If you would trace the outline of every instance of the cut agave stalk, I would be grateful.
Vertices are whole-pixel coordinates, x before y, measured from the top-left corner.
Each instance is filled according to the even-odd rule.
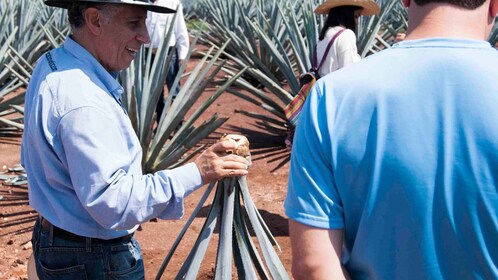
[[[198,237],[189,255],[174,279],[196,279],[199,270],[215,228],[218,222],[220,230],[214,275],[215,279],[232,279],[232,259],[235,263],[239,279],[261,279],[290,279],[273,245],[279,249],[278,244],[259,214],[258,210],[250,197],[246,176],[235,178],[227,178],[220,180],[216,183],[216,194],[213,200],[208,216]],[[186,231],[204,204],[206,199],[213,189],[214,184],[211,184],[206,191],[201,200],[172,246],[155,278],[160,279]],[[236,148],[230,152],[244,157],[250,162],[249,142],[245,136],[230,134],[221,137],[220,141],[231,141],[235,143]],[[249,226],[254,230],[260,248],[263,254],[262,258],[249,233]]]

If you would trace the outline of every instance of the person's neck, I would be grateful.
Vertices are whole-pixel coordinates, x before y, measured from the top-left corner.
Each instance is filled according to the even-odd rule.
[[[409,26],[405,40],[412,40],[437,37],[450,38],[456,38],[480,40],[485,40],[489,34],[487,26],[488,21],[487,12],[484,7],[474,10],[468,10],[451,5],[445,4],[430,4],[423,6],[414,6],[409,8]]]
[[[73,31],[71,35],[71,37],[73,40],[84,48],[97,59],[98,59],[97,52],[95,46],[95,41],[90,38],[86,32],[78,31]]]

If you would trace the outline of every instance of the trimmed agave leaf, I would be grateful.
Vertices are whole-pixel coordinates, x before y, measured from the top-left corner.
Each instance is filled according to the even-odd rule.
[[[256,266],[258,270],[263,276],[267,276],[264,266],[263,264],[258,262],[254,264],[250,260],[254,260],[251,253],[249,249],[255,250],[255,248],[251,246],[247,237],[241,230],[244,229],[245,225],[242,220],[244,215],[241,209],[240,204],[240,193],[239,189],[235,189],[236,193],[235,196],[237,200],[234,204],[235,217],[234,221],[233,234],[235,238],[233,240],[233,253],[239,279],[258,279],[255,269]],[[264,279],[266,277],[261,277]],[[268,277],[265,279],[269,279]]]
[[[220,188],[220,182],[218,182],[218,186],[216,190],[216,194],[210,209],[209,213],[198,237],[189,255],[182,266],[175,279],[195,279],[198,273],[201,264],[204,257],[216,225],[218,217],[221,212],[221,205],[223,197],[223,184]],[[158,278],[156,275],[156,279]]]
[[[217,223],[221,223],[214,279],[232,279],[232,256],[235,261],[239,279],[259,279],[275,279],[290,279],[273,247],[272,242],[276,242],[258,212],[250,197],[245,177],[220,179],[216,184],[216,194],[211,205],[209,213],[198,237],[190,253],[174,279],[196,279],[206,251]],[[203,197],[192,214],[168,253],[155,279],[160,279],[166,269],[175,251],[198,212],[201,208],[212,189],[213,185],[210,185]],[[248,224],[254,229],[260,249],[255,246],[249,233]],[[260,257],[259,250],[263,253],[264,259]],[[241,206],[244,201],[244,207]]]
[[[235,188],[234,183],[236,178],[223,179],[226,183],[223,189],[224,192],[222,210],[222,214],[220,218],[220,230],[218,244],[218,249],[216,265],[215,279],[228,279],[232,277],[232,240],[235,202]]]
[[[210,183],[207,188],[205,192],[199,201],[198,204],[186,222],[184,226],[175,240],[168,253],[161,265],[156,275],[156,279],[159,280],[163,274],[169,263],[173,255],[184,236],[186,232],[202,208],[205,202],[211,193],[214,188],[215,183]]]
[[[266,262],[266,263],[271,274],[274,279],[289,279],[289,277],[279,258],[274,249],[270,237],[273,239],[273,236],[269,235],[263,228],[263,224],[259,218],[258,219],[257,209],[252,200],[249,193],[246,178],[244,177],[239,177],[238,181],[241,191],[247,213],[252,226],[253,226]]]
[[[251,237],[249,230],[249,226],[250,224],[246,218],[248,215],[247,209],[241,206],[242,198],[241,189],[237,187],[238,197],[237,195],[238,202],[236,206],[237,215],[235,220],[236,226],[237,224],[236,230],[240,232],[241,235],[245,241],[245,245],[250,256],[250,260],[251,260],[257,272],[261,279],[271,279],[265,266],[264,260],[261,257],[258,250]],[[246,262],[249,260],[245,260]]]

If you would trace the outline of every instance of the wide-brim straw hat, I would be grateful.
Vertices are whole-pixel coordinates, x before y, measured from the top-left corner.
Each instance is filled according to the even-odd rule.
[[[147,10],[160,13],[176,13],[176,7],[168,7],[163,5],[159,5],[154,3],[150,0],[44,0],[45,5],[56,7],[68,9],[73,3],[80,2],[92,3],[111,4],[122,4],[139,6],[144,8]]]
[[[330,9],[341,6],[357,6],[362,8],[359,14],[366,16],[380,14],[380,7],[375,1],[371,0],[327,0],[327,1],[318,6],[315,10],[315,14],[329,14]]]

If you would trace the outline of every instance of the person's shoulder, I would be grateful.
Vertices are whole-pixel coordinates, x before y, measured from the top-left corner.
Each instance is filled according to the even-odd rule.
[[[351,30],[349,29],[345,29],[341,34],[338,39],[340,40],[344,40],[356,42],[356,37],[355,33]]]
[[[46,78],[46,82],[61,114],[61,116],[75,109],[85,107],[93,107],[97,108],[106,102],[102,99],[108,94],[100,86],[93,81],[92,76],[83,69],[75,67],[73,68],[50,73]]]
[[[346,27],[342,33],[342,35],[347,36],[351,36],[356,37],[356,36],[353,30],[347,28]]]
[[[347,66],[332,72],[321,78],[319,81],[334,88],[350,88],[354,85],[362,84],[364,83],[373,85],[378,84],[378,82],[382,76],[389,72],[389,70],[386,66],[391,59],[389,57],[388,51],[387,50],[368,56]]]

